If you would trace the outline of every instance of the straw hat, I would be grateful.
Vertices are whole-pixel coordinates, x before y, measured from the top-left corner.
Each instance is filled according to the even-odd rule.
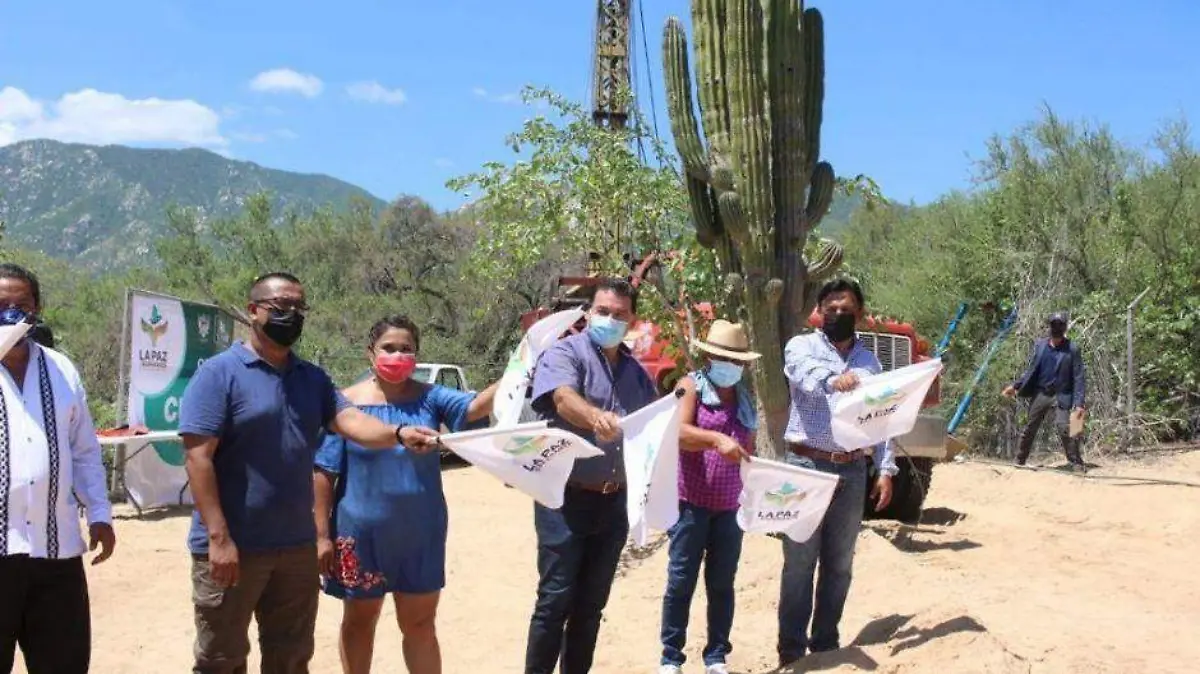
[[[718,319],[711,324],[705,340],[692,340],[692,346],[701,351],[725,358],[742,361],[752,361],[760,358],[761,354],[749,351],[749,342],[746,330],[741,324],[734,324],[722,319]]]

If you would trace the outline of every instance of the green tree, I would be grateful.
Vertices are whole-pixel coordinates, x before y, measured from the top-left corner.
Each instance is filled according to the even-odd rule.
[[[1072,314],[1071,338],[1082,344],[1089,371],[1090,437],[1099,444],[1127,446],[1131,441],[1181,437],[1196,432],[1197,380],[1200,352],[1195,349],[1198,263],[1195,242],[1200,232],[1200,163],[1185,124],[1166,125],[1150,153],[1120,144],[1106,127],[1069,123],[1048,110],[1037,121],[989,141],[987,155],[978,163],[977,186],[968,192],[952,193],[925,207],[892,206],[855,216],[846,235],[849,267],[865,281],[876,307],[913,321],[926,336],[939,334],[960,300],[974,306],[951,348],[942,399],[954,404],[973,374],[984,347],[1010,307],[1019,309],[1019,326],[991,366],[988,387],[978,392],[968,422],[973,445],[1004,454],[1013,442],[1019,409],[997,395],[1024,363],[1031,339],[1042,334],[1047,313],[1064,309]],[[1133,420],[1126,416],[1125,305],[1146,288],[1151,289],[1135,320],[1137,409]],[[1137,432],[1131,438],[1128,431],[1131,420]]]
[[[505,140],[517,159],[509,163],[490,161],[478,171],[449,181],[450,187],[473,199],[470,209],[479,224],[478,239],[468,267],[472,278],[499,292],[508,291],[514,279],[548,279],[565,272],[582,273],[587,252],[598,254],[593,263],[600,273],[625,276],[632,272],[628,253],[637,261],[652,253],[672,253],[660,271],[659,283],[651,283],[642,314],[659,324],[667,338],[680,336],[675,312],[687,303],[714,299],[717,290],[711,252],[698,245],[688,221],[686,194],[671,158],[663,146],[647,135],[638,120],[627,129],[615,130],[598,127],[583,107],[545,89],[526,88],[522,95],[527,104],[544,109]],[[529,299],[540,301],[547,288],[544,284]]]

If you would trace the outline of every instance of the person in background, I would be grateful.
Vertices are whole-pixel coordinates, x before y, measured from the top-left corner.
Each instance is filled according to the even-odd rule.
[[[1072,414],[1083,417],[1085,407],[1085,369],[1078,345],[1066,337],[1068,322],[1066,314],[1059,312],[1051,315],[1047,323],[1049,336],[1036,340],[1027,368],[1015,382],[1004,389],[1003,396],[1030,398],[1028,420],[1020,436],[1015,464],[1025,466],[1042,423],[1053,410],[1056,429],[1071,470],[1086,473],[1086,466],[1081,455],[1078,438],[1070,436],[1070,419]]]
[[[442,483],[440,453],[427,446],[418,452],[399,445],[388,451],[372,451],[338,434],[329,434],[317,455],[315,477],[317,546],[325,593],[344,601],[339,643],[343,670],[347,674],[366,674],[371,668],[376,627],[386,597],[391,596],[402,635],[404,660],[410,674],[440,674],[442,668],[435,621],[440,592],[444,586],[448,514]],[[413,378],[420,349],[420,331],[414,322],[403,315],[380,319],[370,331],[367,352],[374,375],[346,389],[343,393],[354,406],[386,423],[434,428],[444,425],[453,432],[489,417],[497,385],[493,384],[478,395],[420,382]]]
[[[76,367],[65,355],[36,343],[28,333],[2,356],[0,371],[0,673],[12,672],[16,647],[20,646],[29,674],[83,674],[89,671],[91,650],[90,609],[88,584],[82,559],[85,549],[100,550],[90,563],[99,564],[110,558],[116,545],[100,444],[88,408],[86,392]],[[34,323],[43,306],[39,281],[33,273],[15,264],[0,264],[0,326]],[[86,547],[80,528],[75,496],[86,509],[89,534]]]
[[[717,319],[710,327],[705,340],[692,342],[694,347],[705,354],[705,368],[683,377],[677,386],[684,391],[681,404],[679,491],[679,519],[669,532],[670,541],[667,584],[663,600],[661,637],[663,649],[659,674],[679,674],[686,659],[684,652],[691,603],[703,562],[708,611],[707,642],[702,654],[707,674],[728,674],[725,661],[732,648],[729,640],[734,614],[734,581],[741,550],[743,533],[736,519],[742,485],[739,462],[753,452],[758,413],[753,396],[743,381],[744,367],[761,356],[749,350],[749,341],[744,326]]]
[[[887,507],[892,497],[892,477],[898,472],[889,442],[873,448],[844,448],[835,441],[832,433],[830,395],[855,390],[863,377],[882,372],[878,358],[857,339],[855,327],[864,315],[865,297],[859,284],[849,279],[835,279],[826,283],[818,293],[818,308],[822,316],[822,330],[792,337],[785,346],[785,373],[790,385],[792,408],[785,435],[788,463],[837,475],[841,478],[821,525],[808,541],[799,543],[783,538],[784,563],[781,583],[777,650],[782,668],[812,652],[832,651],[840,648],[839,625],[851,583],[853,558],[867,492],[868,475],[866,457],[872,455],[879,474],[871,492],[877,512]],[[814,579],[819,561],[820,571],[814,594]]]
[[[203,362],[182,397],[179,429],[186,452],[186,469],[195,504],[189,542],[192,559],[192,589],[196,630],[194,673],[223,674],[245,672],[249,649],[248,630],[251,615],[257,619],[263,674],[298,674],[307,672],[314,648],[314,631],[319,599],[319,575],[314,518],[313,464],[324,433],[327,429],[371,449],[392,450],[398,443],[417,451],[430,451],[436,442],[436,432],[426,427],[388,424],[355,408],[339,393],[324,370],[296,356],[291,348],[301,337],[307,305],[301,281],[289,273],[273,272],[256,279],[249,291],[250,338]]]
[[[653,402],[658,395],[653,381],[622,342],[629,327],[636,320],[637,292],[626,280],[608,278],[596,285],[586,332],[565,337],[546,350],[539,359],[532,386],[532,406],[539,416],[597,445],[605,455],[576,461],[564,493],[564,506],[556,510],[534,503],[534,524],[538,542],[538,595],[530,623],[525,668],[526,674],[551,674],[558,664],[561,674],[586,674],[591,668],[600,624],[629,529],[619,419]]]

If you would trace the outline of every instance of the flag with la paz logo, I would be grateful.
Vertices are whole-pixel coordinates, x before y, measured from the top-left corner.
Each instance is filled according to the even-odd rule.
[[[571,309],[554,313],[541,319],[531,326],[511,355],[494,397],[493,410],[497,427],[511,427],[519,422],[526,395],[532,379],[532,372],[539,356],[556,341],[568,329],[585,314],[581,309]]]
[[[623,458],[625,467],[627,490],[627,512],[632,540],[639,546],[645,545],[651,530],[667,531],[679,518],[678,501],[679,437],[681,422],[680,396],[674,392],[621,419],[619,424],[623,432]]]
[[[6,355],[9,350],[19,342],[32,327],[30,323],[23,321],[12,325],[0,326],[0,358]]]
[[[531,497],[548,508],[559,509],[563,503],[565,486],[576,459],[602,456],[601,450],[578,436],[564,429],[550,428],[545,421],[521,424],[507,428],[492,428],[441,435],[439,442],[463,459]]]
[[[739,497],[738,524],[747,533],[781,533],[799,544],[807,541],[820,525],[840,479],[836,475],[765,459],[754,458],[741,464],[743,488]]]
[[[843,448],[859,448],[870,447],[910,432],[914,427],[926,394],[943,368],[941,359],[934,359],[880,374],[862,378],[858,387],[850,392],[832,395],[829,400],[832,410],[831,429],[834,440]]]

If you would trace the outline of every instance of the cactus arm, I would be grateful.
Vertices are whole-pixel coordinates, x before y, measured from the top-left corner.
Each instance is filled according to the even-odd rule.
[[[822,161],[817,164],[811,178],[805,215],[806,226],[810,230],[827,214],[832,202],[835,185],[835,178],[832,166],[827,162]]]
[[[748,243],[754,255],[742,254],[748,271],[766,273],[774,243],[765,241],[763,233],[774,226],[774,209],[772,200],[770,123],[766,105],[767,89],[763,70],[764,36],[761,0],[732,0],[726,3],[728,7],[727,24],[727,69],[731,126],[730,133],[732,167],[746,225],[754,234]]]
[[[708,180],[708,165],[695,114],[686,35],[678,18],[670,17],[664,29],[663,56],[666,89],[668,100],[668,111],[675,144],[682,159],[684,168],[690,176],[703,181]]]
[[[730,131],[730,122],[728,114],[727,91],[725,85],[725,51],[723,47],[725,39],[725,0],[693,0],[692,5],[693,24],[695,31],[695,49],[697,56],[697,82],[703,126],[708,142],[710,153],[719,153],[728,151],[728,138]]]
[[[690,206],[693,218],[697,241],[706,248],[714,248],[722,235],[721,226],[712,208],[710,189],[704,181],[689,174],[685,176]]]
[[[820,155],[820,138],[825,90],[824,33],[822,14],[816,8],[809,8],[803,12],[803,22],[801,34],[805,52],[804,56],[805,112],[803,127],[806,135],[806,163],[810,172],[814,170]],[[810,227],[817,223],[809,223]]]
[[[766,49],[771,125],[772,157],[777,245],[794,249],[794,239],[801,236],[804,190],[807,181],[804,146],[807,140],[804,131],[803,65],[804,53],[800,39],[801,5],[795,0],[762,0],[767,9],[767,44]]]
[[[807,264],[807,270],[809,281],[813,283],[819,283],[831,277],[841,265],[844,257],[844,250],[842,246],[834,241],[822,239],[816,259]]]
[[[721,219],[726,231],[732,240],[740,247],[746,245],[751,238],[751,232],[743,206],[743,202],[738,193],[730,191],[721,193],[718,197],[718,204]]]

